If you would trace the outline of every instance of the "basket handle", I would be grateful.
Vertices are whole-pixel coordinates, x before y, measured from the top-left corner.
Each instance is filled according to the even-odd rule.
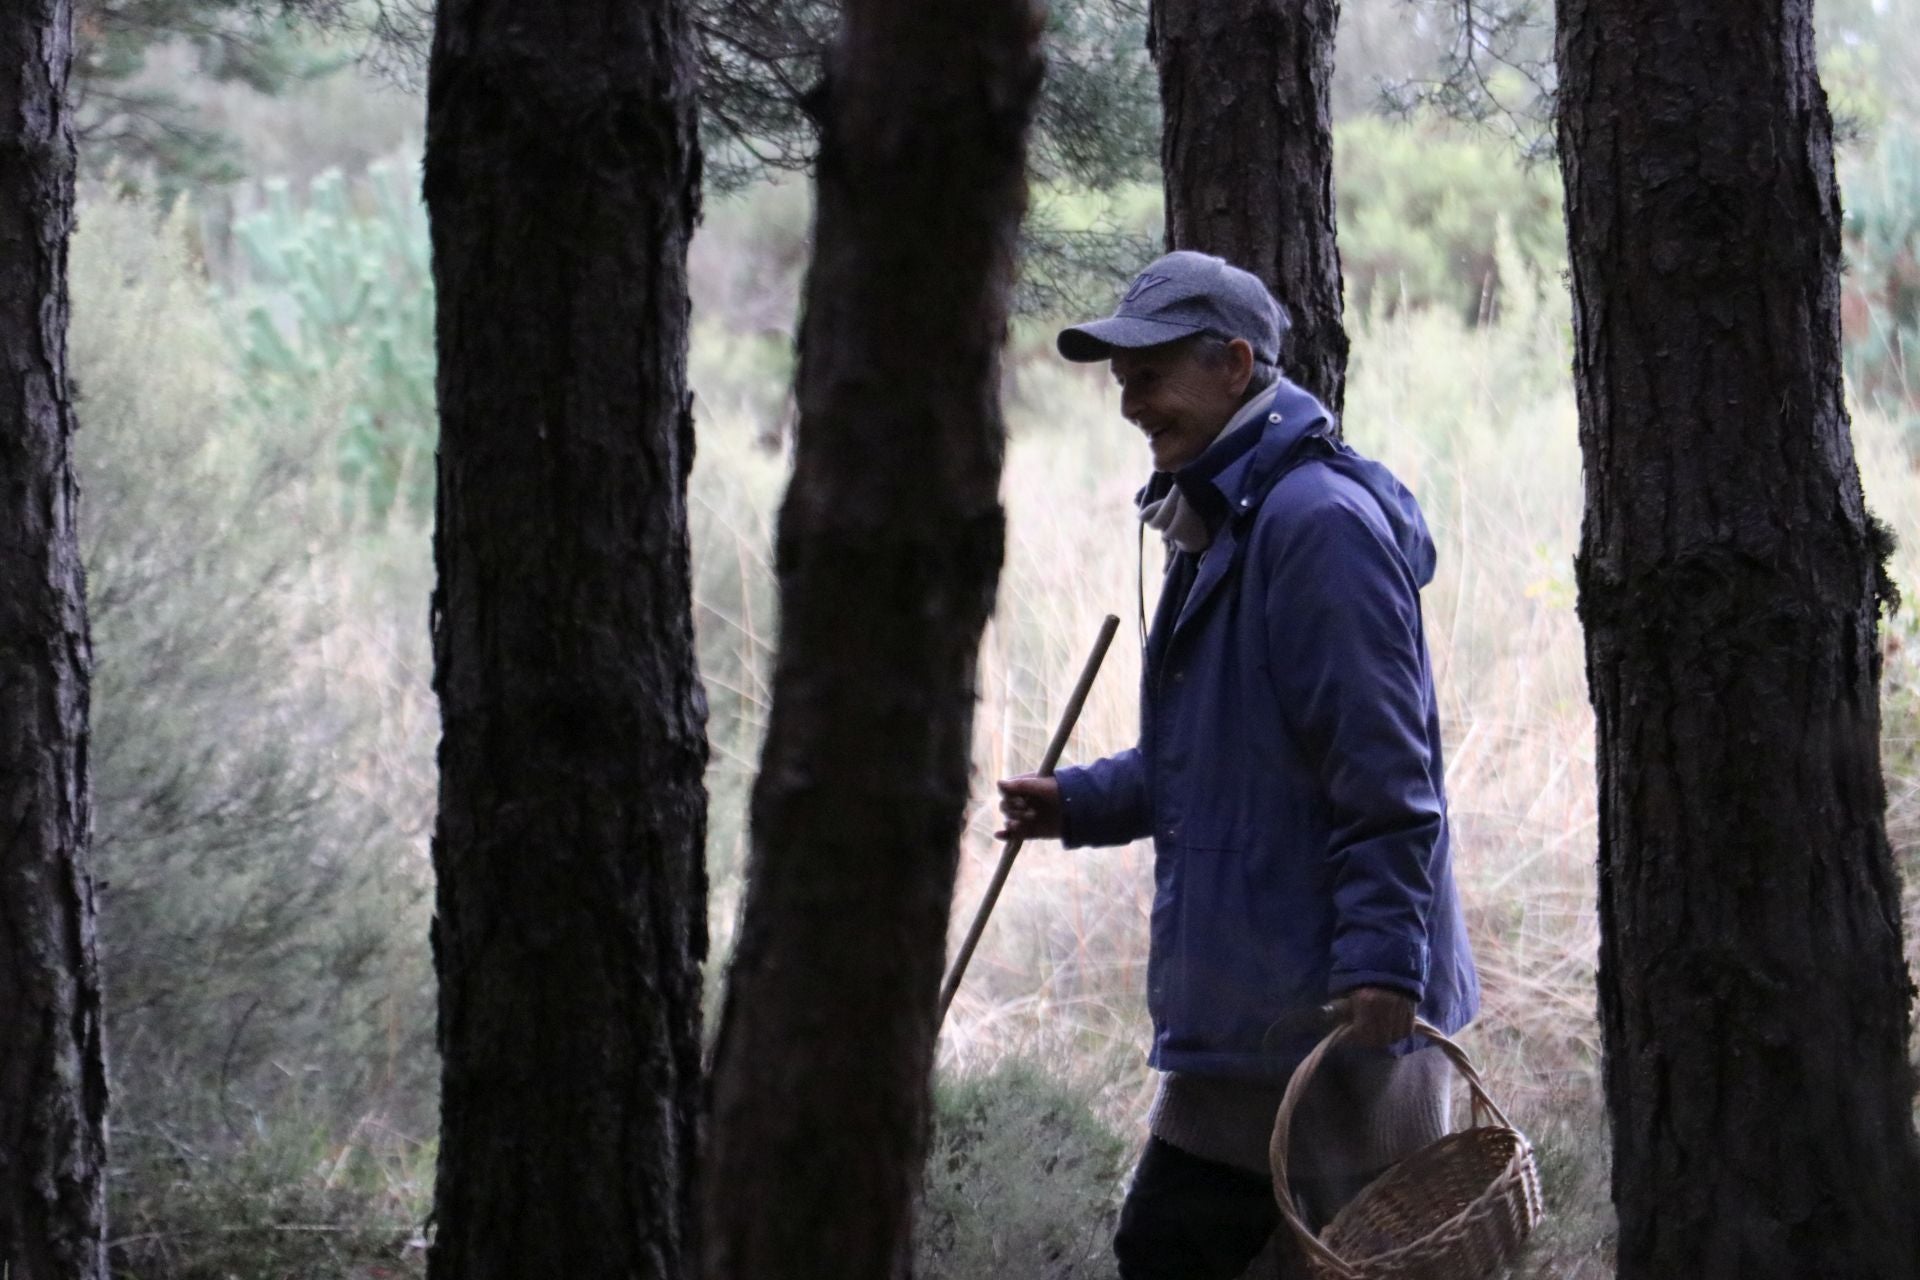
[[[1280,1103],[1269,1148],[1274,1190],[1280,1213],[1303,1248],[1331,1274],[1343,1280],[1359,1280],[1359,1273],[1322,1242],[1299,1216],[1295,1208],[1287,1174],[1288,1147],[1293,1116],[1309,1082],[1330,1050],[1351,1032],[1351,1024],[1343,1022],[1326,1035],[1293,1072]],[[1435,1042],[1465,1080],[1471,1093],[1476,1128],[1483,1117],[1489,1117],[1501,1127],[1512,1128],[1511,1120],[1491,1097],[1468,1054],[1443,1033],[1424,1020],[1415,1019],[1414,1032]]]

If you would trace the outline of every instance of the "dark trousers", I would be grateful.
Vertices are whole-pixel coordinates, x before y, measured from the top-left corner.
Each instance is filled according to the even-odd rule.
[[[1264,1176],[1195,1156],[1156,1137],[1149,1139],[1122,1208],[1114,1243],[1121,1280],[1237,1280],[1281,1224],[1271,1182]],[[1295,1189],[1303,1218],[1317,1231],[1369,1178],[1312,1183]],[[1284,1276],[1304,1275],[1291,1240],[1287,1240]]]

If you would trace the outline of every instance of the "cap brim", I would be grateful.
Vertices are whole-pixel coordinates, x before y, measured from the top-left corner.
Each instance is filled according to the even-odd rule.
[[[1130,350],[1156,346],[1202,332],[1205,327],[1134,317],[1115,316],[1061,330],[1057,338],[1058,352],[1071,362],[1093,362],[1108,359],[1116,349]]]

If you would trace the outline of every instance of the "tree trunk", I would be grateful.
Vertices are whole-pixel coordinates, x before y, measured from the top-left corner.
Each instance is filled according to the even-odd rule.
[[[75,154],[66,94],[71,57],[71,12],[67,0],[23,0],[0,11],[0,1274],[11,1280],[94,1280],[105,1275],[105,1084],[93,884],[87,868],[92,816],[87,746],[91,657],[75,523],[77,496],[71,453],[74,425],[67,375],[67,243],[73,219]]]
[[[1560,131],[1576,308],[1576,373],[1588,501],[1577,573],[1599,743],[1601,1007],[1622,1277],[1889,1277],[1920,1275],[1920,1159],[1916,1159],[1899,891],[1885,833],[1879,755],[1877,622],[1886,538],[1864,508],[1842,397],[1838,320],[1839,220],[1828,110],[1817,76],[1807,0],[1560,0]]]
[[[1330,94],[1339,0],[1151,0],[1149,46],[1158,68],[1163,115],[1162,149],[1168,248],[1211,252],[1259,276],[1286,306],[1294,324],[1280,356],[1289,376],[1339,413],[1343,401],[1348,342],[1342,321],[1342,277],[1335,235]]]
[[[1039,75],[1039,10],[1027,0],[851,0],[827,86],[815,103],[822,122],[815,243],[802,328],[796,470],[779,520],[777,557],[782,623],[769,732],[753,797],[749,882],[712,1080],[712,1140],[705,1175],[709,1280],[872,1280],[904,1274],[927,1136],[936,1006],[968,779],[978,640],[992,606],[1005,535],[998,492],[1004,432],[996,397],[1018,222],[1024,207],[1023,140]]]
[[[436,685],[443,717],[434,946],[441,986],[442,1130],[430,1274],[438,1280],[671,1277],[689,1274],[698,1255],[693,1193],[700,1069],[699,963],[705,951],[705,701],[695,668],[685,486],[694,448],[688,387],[686,251],[697,213],[698,165],[687,26],[672,0],[527,0],[514,6],[442,0],[430,68],[425,184],[435,257],[441,429],[433,623]]]

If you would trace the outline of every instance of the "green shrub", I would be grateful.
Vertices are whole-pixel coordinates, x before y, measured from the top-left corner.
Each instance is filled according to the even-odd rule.
[[[131,165],[149,172],[165,191],[238,178],[240,158],[231,138],[207,117],[194,90],[204,86],[242,86],[264,98],[322,76],[346,61],[311,44],[302,5],[260,7],[241,0],[93,0],[80,6],[75,27],[74,98],[83,161],[96,172]]]
[[[1513,1118],[1534,1145],[1546,1215],[1514,1270],[1515,1280],[1607,1280],[1615,1274],[1614,1253],[1617,1228],[1610,1196],[1610,1142],[1597,1071],[1568,1076],[1544,1097]]]
[[[411,837],[361,772],[378,706],[374,693],[329,666],[355,607],[323,553],[339,551],[336,489],[316,457],[336,393],[317,387],[312,420],[250,419],[236,411],[238,379],[204,280],[188,256],[185,218],[89,192],[72,249],[72,367],[78,395],[81,518],[96,658],[92,711],[97,871],[103,885],[100,932],[119,1125],[192,1084],[218,1089],[234,1108],[264,1104],[290,1086],[358,1112],[377,1088],[414,1116],[431,1110],[431,1005],[425,965],[423,879],[407,856]]]
[[[1376,118],[1358,118],[1341,123],[1335,130],[1336,214],[1348,312],[1365,311],[1383,298],[1391,307],[1441,305],[1472,321],[1480,318],[1504,285],[1496,255],[1496,229],[1503,218],[1509,226],[1521,262],[1552,278],[1565,268],[1565,244],[1559,179],[1551,165],[1525,163],[1509,143],[1438,121],[1404,125]]]
[[[928,1280],[1089,1280],[1113,1275],[1110,1242],[1121,1185],[1130,1153],[1129,1144],[1101,1123],[1090,1108],[1090,1095],[1029,1062],[1009,1059],[987,1073],[942,1081],[936,1091],[936,1117],[916,1242],[915,1275]]]
[[[346,389],[333,441],[349,501],[381,521],[397,509],[423,520],[432,510],[437,423],[435,402],[434,295],[426,217],[407,164],[389,160],[369,167],[362,182],[351,185],[335,170],[313,180],[304,203],[297,203],[284,180],[264,184],[265,204],[233,224],[241,280],[233,302],[246,399],[263,419],[316,425],[328,409],[324,399],[330,387]]]
[[[253,1117],[233,1134],[212,1139],[219,1117],[177,1106],[165,1117],[115,1129],[111,1188],[109,1262],[115,1280],[391,1280],[425,1275],[424,1225],[431,1198],[434,1148],[405,1143],[370,1123],[337,1140],[330,1118],[303,1116],[294,1108],[271,1117]]]
[[[1337,233],[1348,314],[1441,305],[1475,324],[1515,282],[1504,279],[1496,241],[1503,220],[1512,236],[1516,262],[1552,279],[1566,267],[1559,178],[1551,165],[1525,162],[1513,145],[1480,131],[1434,119],[1407,124],[1374,117],[1357,117],[1334,126]],[[1097,191],[1065,184],[1038,189],[1030,222],[1025,291],[1037,313],[1110,306],[1121,282],[1158,251],[1164,228],[1163,199],[1159,185],[1136,181]]]

